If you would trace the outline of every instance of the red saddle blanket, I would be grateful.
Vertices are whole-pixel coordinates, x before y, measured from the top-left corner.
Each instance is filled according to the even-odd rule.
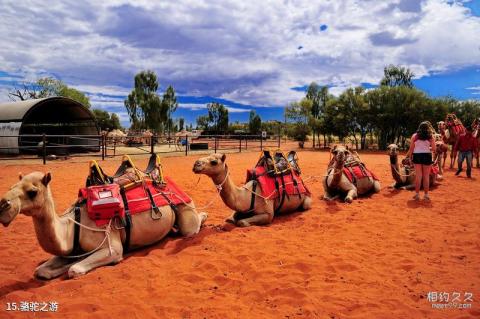
[[[166,185],[158,186],[153,185],[151,181],[146,180],[144,184],[140,184],[125,191],[127,202],[125,210],[128,205],[128,212],[132,215],[152,209],[152,205],[148,194],[146,188],[150,190],[154,202],[157,207],[169,205],[169,201],[174,204],[190,203],[193,200],[168,177],[165,177]],[[93,208],[92,202],[99,199],[92,197],[86,187],[79,190],[79,198],[83,199],[87,199],[87,211],[90,218],[95,221],[97,226],[105,226],[113,218],[117,216],[123,218],[125,217],[125,211],[117,209],[111,202],[115,201],[106,202],[104,206],[95,205],[98,207]],[[113,198],[119,198],[114,194]],[[101,186],[93,186],[96,187],[103,187]]]
[[[379,180],[376,175],[365,167],[361,168],[359,164],[354,166],[348,167],[344,167],[343,170],[349,181],[353,183],[354,177],[353,179],[354,176],[356,181],[357,180],[368,177],[372,177],[375,180]],[[353,171],[353,176],[352,174]]]
[[[465,133],[465,129],[463,125],[459,123],[450,122],[446,124],[448,127],[452,127],[453,130],[457,136]]]
[[[254,178],[255,178],[260,185],[262,192],[262,196],[268,199],[274,199],[278,198],[282,195],[282,191],[285,190],[287,195],[294,195],[305,194],[310,195],[310,192],[304,184],[300,176],[293,170],[283,176],[283,184],[282,181],[282,176],[269,176],[266,172],[266,168],[262,166],[258,166],[253,169],[248,169],[246,182],[248,182]],[[277,181],[280,191],[277,190],[275,183]]]
[[[433,165],[431,166],[430,175],[435,175],[439,174],[439,168],[438,164]]]

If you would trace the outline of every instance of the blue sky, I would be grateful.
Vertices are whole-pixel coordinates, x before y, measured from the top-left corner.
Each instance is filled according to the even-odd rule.
[[[206,104],[214,101],[223,103],[229,108],[231,120],[247,121],[249,110],[254,109],[265,119],[283,119],[283,106],[304,96],[304,87],[313,81],[329,87],[331,93],[338,94],[350,86],[363,85],[368,88],[376,85],[381,79],[384,67],[389,64],[404,65],[416,74],[415,85],[433,97],[450,95],[460,99],[480,99],[480,0],[404,0],[324,1],[290,0],[241,1],[227,0],[221,2],[196,0],[160,1],[138,0],[70,1],[4,0],[0,17],[0,102],[8,100],[7,92],[14,86],[46,76],[53,76],[84,92],[90,97],[93,107],[119,114],[123,124],[128,127],[128,118],[122,101],[132,88],[134,74],[149,68],[157,73],[162,89],[173,84],[179,96],[180,105],[175,115],[193,123],[198,115],[206,114]]]

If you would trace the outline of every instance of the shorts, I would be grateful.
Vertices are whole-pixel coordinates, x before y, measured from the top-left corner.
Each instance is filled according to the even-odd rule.
[[[413,153],[413,162],[414,164],[431,165],[432,163],[432,154],[430,153]]]

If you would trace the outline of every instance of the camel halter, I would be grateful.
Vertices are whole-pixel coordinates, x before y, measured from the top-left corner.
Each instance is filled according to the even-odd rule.
[[[228,166],[224,163],[224,165],[226,172],[224,180],[219,184],[214,184],[218,192],[219,195],[223,189],[223,186],[226,182],[228,178],[229,174]]]

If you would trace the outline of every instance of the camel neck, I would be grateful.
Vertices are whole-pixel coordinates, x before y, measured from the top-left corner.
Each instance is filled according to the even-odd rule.
[[[400,168],[398,162],[398,155],[394,154],[396,155],[390,155],[390,159],[391,169],[392,175],[394,179],[397,183],[403,183],[402,179],[399,173],[400,172]]]
[[[334,188],[336,188],[339,184],[341,180],[342,174],[343,176],[344,161],[340,161],[336,160],[334,161],[333,176],[329,187]]]
[[[236,199],[239,198],[238,194],[240,190],[233,182],[228,171],[228,168],[225,164],[225,170],[221,173],[211,177],[216,186],[219,191],[219,194],[225,204],[231,209],[236,211],[240,211],[242,210],[239,206],[240,203]]]
[[[54,204],[49,187],[47,190],[45,197],[45,204],[40,210],[38,214],[33,216],[34,226],[38,241],[43,250],[51,254],[59,256],[63,256],[68,254],[72,248],[72,244],[70,240],[66,240],[68,230],[70,223],[62,220],[57,216]]]

